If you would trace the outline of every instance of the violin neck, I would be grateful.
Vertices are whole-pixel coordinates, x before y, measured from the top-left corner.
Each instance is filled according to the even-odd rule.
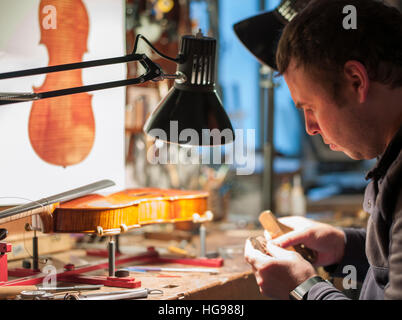
[[[12,209],[7,210],[7,214],[1,214],[4,213],[0,211],[0,225],[20,219],[34,215],[39,214],[42,220],[43,226],[45,230],[42,231],[49,230],[46,232],[51,232],[52,226],[51,218],[54,211],[58,206],[58,203],[52,204],[29,210],[14,214],[13,215]]]
[[[40,214],[43,225],[43,233],[52,232],[53,228],[53,212],[58,207],[60,202],[66,201],[89,194],[100,189],[101,189],[115,185],[114,181],[108,180],[101,180],[96,182],[48,197],[12,208],[0,211],[0,225],[9,222],[36,214]]]

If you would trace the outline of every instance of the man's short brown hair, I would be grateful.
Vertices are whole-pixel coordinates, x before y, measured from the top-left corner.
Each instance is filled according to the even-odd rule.
[[[389,7],[380,2],[373,0],[314,0],[286,26],[279,41],[276,58],[279,74],[284,74],[289,66],[291,60],[295,62],[297,67],[302,67],[336,95],[342,86],[344,64],[350,60],[356,60],[364,65],[368,73],[370,80],[384,84],[394,88],[402,86],[402,14],[395,8]],[[347,14],[343,13],[343,8],[351,4],[356,8],[357,18],[357,29],[344,29],[343,22]]]

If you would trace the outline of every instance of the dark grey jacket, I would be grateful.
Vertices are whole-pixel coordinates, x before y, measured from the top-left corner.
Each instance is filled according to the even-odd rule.
[[[360,295],[360,299],[368,300],[381,299],[402,299],[402,127],[401,127],[373,169],[367,174],[366,179],[372,179],[366,188],[364,199],[363,208],[370,215],[366,231],[362,229],[344,229],[346,236],[345,254],[342,262],[338,265],[325,268],[333,275],[344,277],[343,268],[348,265],[356,266],[357,280],[364,283]],[[309,290],[308,299],[333,299],[337,300],[348,299],[343,293],[326,283],[322,282],[315,285]]]

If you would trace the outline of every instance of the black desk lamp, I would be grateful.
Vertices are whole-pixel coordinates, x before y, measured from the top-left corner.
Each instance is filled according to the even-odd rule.
[[[186,144],[186,141],[179,141],[178,134],[170,134],[170,122],[177,121],[178,133],[185,129],[193,129],[198,135],[200,142],[206,145],[229,143],[234,141],[234,134],[232,126],[215,89],[215,71],[216,39],[208,37],[204,37],[200,31],[196,36],[183,36],[181,40],[181,49],[177,58],[171,58],[158,51],[143,35],[137,35],[132,54],[114,58],[96,60],[9,72],[0,74],[0,80],[70,70],[135,61],[139,61],[145,69],[145,73],[136,78],[122,80],[38,93],[0,93],[0,105],[43,99],[98,90],[143,83],[150,80],[157,81],[168,79],[176,79],[175,83],[167,95],[159,104],[147,121],[144,127],[144,131],[152,136],[155,128],[166,132],[167,142]],[[178,64],[177,74],[172,75],[164,74],[160,67],[144,54],[136,54],[138,39],[143,39],[156,53],[162,57]],[[221,132],[226,129],[233,134],[221,138],[219,142],[211,139],[207,141],[202,140],[203,130],[212,130],[217,129]]]
[[[243,44],[261,63],[266,65],[275,70],[277,69],[275,59],[276,49],[283,29],[300,11],[304,9],[311,0],[282,0],[280,4],[273,10],[256,15],[236,23],[233,27],[236,34],[239,39]]]

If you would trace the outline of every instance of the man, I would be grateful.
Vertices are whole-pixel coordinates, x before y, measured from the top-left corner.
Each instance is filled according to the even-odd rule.
[[[245,258],[251,264],[262,293],[272,298],[288,299],[290,295],[305,299],[348,299],[345,295],[330,284],[317,277],[315,266],[324,266],[327,271],[334,275],[342,276],[344,266],[355,268],[358,281],[364,281],[359,299],[402,299],[402,47],[402,15],[395,9],[374,0],[318,0],[312,2],[286,25],[281,36],[276,53],[276,63],[279,73],[283,75],[297,108],[303,110],[307,134],[319,134],[332,150],[341,151],[354,159],[371,159],[377,157],[377,164],[367,175],[366,179],[371,179],[366,189],[363,207],[370,215],[366,230],[340,229],[300,217],[282,217],[281,222],[293,228],[291,232],[273,240],[267,239],[267,255],[257,250],[247,240],[245,250]],[[301,243],[317,251],[318,256],[314,266],[299,255],[283,248]],[[347,17],[351,5],[355,8],[356,28],[351,28],[345,19],[353,19],[353,15]]]

